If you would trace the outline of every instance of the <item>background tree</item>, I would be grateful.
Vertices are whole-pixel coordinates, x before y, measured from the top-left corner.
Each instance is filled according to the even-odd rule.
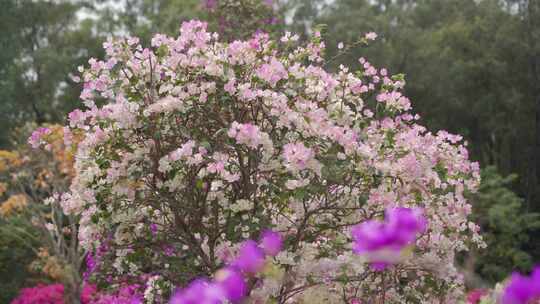
[[[201,1],[197,0],[122,0],[118,1],[112,0],[101,0],[94,8],[93,12],[100,21],[98,25],[98,30],[103,33],[124,35],[128,34],[138,36],[144,41],[148,41],[154,33],[159,32],[169,34],[177,34],[180,22],[195,18],[201,18],[204,14],[202,9],[204,5]]]
[[[99,41],[93,31],[93,21],[81,18],[77,14],[84,7],[90,6],[88,2],[63,0],[54,1],[6,0],[2,2],[0,27],[2,32],[2,51],[0,69],[0,105],[0,114],[2,127],[0,133],[0,145],[8,145],[9,134],[13,132],[15,126],[20,126],[27,121],[33,121],[40,123],[58,121],[78,104],[78,93],[81,88],[73,84],[69,77],[74,68],[82,63],[84,59],[93,56],[100,56]]]
[[[482,287],[502,281],[512,270],[527,271],[537,262],[531,253],[530,244],[540,228],[540,215],[536,213],[523,213],[524,201],[508,188],[517,177],[516,175],[501,176],[495,167],[488,167],[482,170],[482,183],[478,192],[470,196],[473,207],[473,220],[483,227],[482,235],[488,245],[487,250],[475,251],[470,252],[464,264],[471,267],[469,274],[475,273],[475,276],[469,276],[469,283],[475,287]]]

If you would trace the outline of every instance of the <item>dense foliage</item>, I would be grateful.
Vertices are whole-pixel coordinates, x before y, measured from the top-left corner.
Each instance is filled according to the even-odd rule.
[[[481,176],[482,182],[477,193],[469,197],[473,206],[473,220],[482,227],[482,235],[489,249],[470,253],[467,264],[472,263],[473,271],[479,276],[473,286],[483,286],[501,281],[513,270],[518,269],[524,272],[530,270],[537,261],[530,253],[534,235],[539,229],[540,222],[538,213],[523,213],[523,199],[519,198],[515,193],[509,190],[508,186],[517,177],[512,175],[504,177],[498,174],[496,168],[492,167],[483,168]]]

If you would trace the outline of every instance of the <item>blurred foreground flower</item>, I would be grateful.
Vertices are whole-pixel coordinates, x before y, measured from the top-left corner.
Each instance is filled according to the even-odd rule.
[[[263,231],[259,246],[255,241],[251,240],[245,241],[242,245],[239,254],[229,267],[224,268],[218,271],[213,282],[201,278],[193,281],[187,288],[177,291],[170,300],[170,304],[219,304],[225,301],[233,303],[238,303],[244,299],[248,294],[248,276],[254,275],[262,270],[265,263],[266,255],[271,256],[276,256],[283,246],[283,240],[279,234],[270,230]]]
[[[355,253],[362,255],[367,255],[372,267],[380,271],[390,264],[398,262],[403,249],[412,243],[418,234],[423,233],[426,229],[427,222],[421,209],[397,208],[386,210],[385,222],[374,220],[367,221],[352,228],[352,234],[354,241],[353,249]]]
[[[531,301],[540,299],[540,266],[536,266],[532,273],[529,277],[522,275],[516,272],[513,273],[507,286],[503,294],[502,300],[504,304],[526,304],[531,302]]]

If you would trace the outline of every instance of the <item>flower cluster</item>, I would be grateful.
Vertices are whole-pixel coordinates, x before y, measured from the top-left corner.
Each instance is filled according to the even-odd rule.
[[[44,139],[45,136],[51,134],[51,130],[48,128],[44,127],[40,127],[33,132],[31,136],[28,140],[28,142],[33,148],[37,148],[41,145],[46,144],[46,142]]]
[[[21,194],[16,194],[11,196],[7,199],[7,200],[1,203],[0,204],[0,216],[5,217],[9,216],[10,214],[15,213],[24,209],[27,205],[27,199],[25,195]]]
[[[417,234],[425,232],[427,224],[425,219],[422,215],[422,211],[418,209],[398,208],[386,210],[385,222],[381,222],[376,220],[369,220],[352,228],[352,234],[354,241],[354,251],[359,254],[368,254],[368,258],[373,267],[377,269],[382,270],[390,263],[399,261],[402,250],[416,239]]]
[[[21,290],[20,295],[16,299],[12,301],[12,304],[21,304],[40,303],[63,304],[63,284],[54,284],[45,286],[41,285],[31,288],[25,288]]]
[[[92,303],[99,304],[142,304],[144,298],[141,290],[145,288],[138,284],[122,284],[117,291],[111,294],[103,293],[98,293],[95,295]]]
[[[50,285],[39,285],[35,287],[31,288],[26,288],[22,289],[18,297],[11,302],[11,304],[34,304],[38,303],[49,304],[64,304],[64,286],[61,284],[52,284]],[[91,285],[86,285],[83,289],[80,300],[82,304],[89,304],[94,303],[92,300],[96,291],[95,286]]]
[[[24,163],[24,161],[21,157],[17,151],[12,151],[0,150],[0,173],[4,173],[3,172],[12,168],[16,168],[18,167]]]
[[[225,301],[232,303],[237,303],[244,299],[248,293],[248,279],[262,270],[267,256],[272,257],[276,256],[282,248],[282,238],[278,233],[268,230],[263,233],[259,246],[252,240],[245,241],[242,245],[238,255],[234,261],[227,267],[220,270],[216,273],[214,282],[210,282],[204,279],[198,279],[194,281],[186,288],[176,292],[171,299],[170,304],[219,304]]]
[[[479,304],[483,297],[487,295],[489,291],[485,289],[475,289],[471,291],[470,291],[467,296],[467,304]]]
[[[173,286],[185,286],[200,277],[206,277],[225,267],[223,282],[241,277],[224,265],[250,273],[259,271],[258,257],[277,254],[275,239],[262,240],[263,245],[246,242],[267,228],[281,233],[286,241],[282,251],[278,252],[267,276],[249,276],[248,300],[257,303],[341,303],[359,299],[378,302],[383,288],[385,301],[396,303],[408,301],[429,303],[436,301],[448,303],[464,299],[463,279],[453,264],[456,252],[483,244],[476,225],[467,219],[472,209],[463,195],[476,189],[479,181],[478,164],[468,160],[467,148],[460,137],[443,131],[433,134],[417,123],[418,116],[411,112],[410,100],[402,93],[404,78],[377,68],[361,57],[361,69],[352,71],[342,66],[337,72],[327,72],[323,58],[325,47],[318,32],[304,45],[288,33],[276,41],[259,32],[248,39],[221,43],[218,34],[207,31],[203,21],[183,22],[178,38],[157,34],[149,47],[143,47],[136,38],[111,39],[105,43],[106,60],[90,59],[88,68],[80,67],[85,108],[72,113],[64,135],[68,143],[75,138],[79,143],[75,158],[75,174],[68,192],[59,195],[65,212],[80,216],[79,240],[86,250],[99,251],[96,270],[88,279],[112,286],[139,278],[154,278],[140,283],[146,303],[170,296]],[[353,252],[352,244],[358,253],[368,248],[397,250],[407,246],[408,254],[382,272],[368,266],[372,262]],[[267,251],[236,261],[232,258],[245,252],[259,253],[258,247]],[[369,221],[384,214],[389,209],[384,225]],[[196,281],[195,290],[216,283]],[[360,224],[354,234],[351,240],[351,228]],[[423,209],[422,221],[417,208]]]

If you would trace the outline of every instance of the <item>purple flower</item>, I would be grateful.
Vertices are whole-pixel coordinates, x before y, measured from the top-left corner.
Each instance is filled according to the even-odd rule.
[[[163,250],[165,255],[170,257],[175,255],[175,248],[172,246],[169,245],[165,246]]]
[[[412,209],[408,208],[395,208],[393,209],[387,210],[386,215],[387,226],[395,238],[395,243],[403,246],[407,245],[413,241],[418,233],[422,233],[426,230],[427,222],[423,215],[422,210],[417,208]]]
[[[246,276],[255,274],[261,270],[264,266],[266,255],[276,256],[282,248],[282,237],[277,233],[270,230],[265,230],[262,234],[260,241],[261,249],[254,240],[250,240],[246,241],[242,244],[238,255],[234,261],[227,267],[220,270],[216,273],[214,281],[210,282],[204,279],[198,279],[192,282],[187,288],[178,290],[171,298],[169,304],[213,304],[222,303],[226,300],[232,303],[239,303],[246,297],[249,292]]]
[[[186,288],[182,290],[177,291],[170,300],[169,304],[202,304],[200,303],[209,304],[221,304],[225,297],[224,292],[222,288],[216,284],[203,279],[199,279],[194,281]]]
[[[382,222],[371,220],[363,223],[359,225],[353,227],[351,231],[354,241],[354,245],[353,250],[357,253],[361,253],[373,251],[377,250],[383,247],[388,247],[393,245],[393,240],[394,236],[388,229],[386,225]]]
[[[369,264],[372,269],[376,271],[383,271],[392,264],[389,263],[389,262],[378,261],[374,261]],[[383,259],[382,257],[381,259]],[[397,259],[396,257],[395,259]]]
[[[515,272],[512,275],[510,281],[504,291],[503,296],[503,304],[526,304],[531,300],[540,298],[540,266],[536,266],[533,271],[530,277],[527,277]]]
[[[158,228],[157,224],[153,223],[151,224],[150,225],[150,229],[152,236],[155,236],[157,234]]]
[[[387,210],[384,222],[376,220],[370,220],[360,224],[352,228],[351,232],[353,239],[353,251],[358,254],[366,254],[370,258],[371,266],[376,270],[382,270],[399,259],[401,250],[413,242],[418,234],[425,231],[427,224],[426,219],[423,217],[421,209],[397,208]]]
[[[263,268],[265,261],[265,255],[263,251],[257,246],[256,242],[252,240],[248,240],[243,243],[238,256],[232,264],[232,266],[246,273],[251,274],[255,274]]]
[[[86,281],[95,269],[97,265],[97,263],[92,253],[89,253],[86,257],[86,270],[83,274],[83,277]]]
[[[208,10],[212,10],[216,8],[218,4],[218,0],[204,0],[203,3],[206,9]]]
[[[281,236],[279,233],[269,230],[265,230],[262,235],[260,242],[260,247],[263,249],[264,253],[270,256],[276,256],[282,249],[283,245],[283,241]]]
[[[225,294],[227,299],[232,302],[237,302],[241,300],[246,296],[247,292],[247,284],[242,274],[235,270],[231,268],[226,268],[221,270],[216,273],[216,280],[218,284],[223,290]]]

